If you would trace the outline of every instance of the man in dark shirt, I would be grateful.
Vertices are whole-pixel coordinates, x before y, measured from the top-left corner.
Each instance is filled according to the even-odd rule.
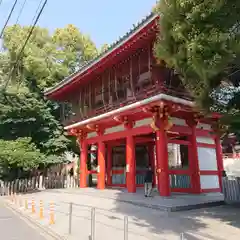
[[[144,185],[145,197],[150,197],[152,191],[153,177],[153,172],[150,166],[149,166],[145,176],[144,183],[145,181]]]

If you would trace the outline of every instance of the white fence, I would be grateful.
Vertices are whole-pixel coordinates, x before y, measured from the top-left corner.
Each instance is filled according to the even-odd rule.
[[[29,179],[17,179],[14,181],[9,181],[3,182],[5,181],[0,181],[0,195],[9,195],[9,193],[21,193],[34,191],[38,190],[60,188],[74,188],[79,186],[79,182],[77,178],[72,177],[68,176],[50,176],[46,177],[40,176],[36,176],[38,177],[33,177]]]
[[[236,177],[236,178],[233,177],[229,178],[225,177],[224,179],[223,177],[223,192],[225,200],[225,202],[230,203],[240,203],[240,178]]]
[[[16,179],[15,181],[7,182],[0,181],[0,195],[8,195],[11,193],[21,193],[34,191],[46,189],[69,188],[75,188],[79,187],[79,180],[76,178],[68,176],[53,176],[47,177],[39,176],[37,177],[33,177],[29,179]],[[225,199],[226,203],[240,203],[240,177],[225,177],[222,179],[223,183],[223,192]]]

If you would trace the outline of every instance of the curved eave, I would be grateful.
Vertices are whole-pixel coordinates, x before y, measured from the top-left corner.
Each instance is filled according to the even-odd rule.
[[[102,62],[115,52],[118,54],[117,51],[124,45],[133,39],[142,31],[153,25],[155,25],[157,18],[158,20],[158,15],[154,14],[151,14],[147,17],[132,30],[115,43],[109,47],[106,51],[85,65],[78,71],[72,74],[63,80],[58,84],[55,86],[51,88],[46,90],[44,93],[45,96],[52,99],[58,99],[58,95],[60,94],[60,91],[64,91],[66,87],[67,87],[79,80],[87,73],[93,71],[96,65],[100,64]]]
[[[161,93],[157,95],[156,96],[150,97],[140,101],[130,104],[100,115],[81,121],[80,122],[69,125],[64,128],[65,130],[69,130],[74,128],[78,128],[86,125],[91,123],[95,123],[106,118],[117,116],[118,116],[123,113],[130,110],[131,111],[135,109],[141,109],[141,108],[150,104],[156,103],[160,101],[166,101],[179,104],[180,105],[191,107],[191,108],[195,106],[194,102],[183,99],[165,94]]]

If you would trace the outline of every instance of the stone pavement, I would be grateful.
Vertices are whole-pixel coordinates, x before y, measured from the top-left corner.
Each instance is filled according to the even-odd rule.
[[[164,211],[130,203],[124,200],[135,198],[135,194],[129,194],[119,190],[108,190],[100,191],[93,189],[61,189],[57,190],[49,190],[33,194],[28,194],[23,197],[29,199],[29,209],[32,197],[34,197],[36,204],[36,214],[31,214],[30,209],[22,211],[44,226],[49,226],[49,204],[52,200],[55,204],[55,224],[50,226],[52,230],[69,240],[88,239],[91,231],[91,210],[93,206],[96,210],[95,235],[95,240],[113,240],[124,240],[124,233],[123,229],[124,225],[124,216],[128,216],[128,240],[147,240],[180,239],[180,234],[184,232],[185,239],[192,240],[202,239],[203,240],[210,240],[239,239],[240,233],[240,209],[227,206],[223,206],[199,209],[190,211],[172,212]],[[73,209],[71,235],[68,234],[69,230],[69,202],[73,202]],[[39,200],[43,200],[44,204],[44,220],[39,220],[38,214],[39,210]],[[157,198],[142,198],[150,204],[156,202]]]
[[[9,240],[33,240],[31,239],[38,240],[45,240],[50,239],[43,235],[43,233],[38,230],[40,229],[35,229],[18,216],[8,208],[0,201],[0,239]]]
[[[178,193],[174,193],[169,197],[160,197],[156,190],[152,192],[153,198],[146,199],[144,196],[144,192],[143,188],[138,188],[136,193],[132,194],[129,194],[126,189],[106,189],[103,191],[99,191],[94,188],[83,189],[68,188],[70,189],[65,189],[58,190],[60,189],[51,190],[51,192],[57,192],[73,194],[78,194],[95,197],[96,196],[99,198],[105,198],[127,203],[140,206],[147,207],[154,209],[166,211],[178,211],[185,210],[194,209],[210,205],[220,205],[224,203],[224,197],[222,193],[209,193],[198,195]]]

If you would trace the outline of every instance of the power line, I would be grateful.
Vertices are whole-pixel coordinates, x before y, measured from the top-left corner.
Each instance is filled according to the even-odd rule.
[[[26,39],[17,57],[15,64],[12,69],[9,75],[9,77],[6,82],[3,89],[5,90],[7,87],[11,79],[11,77],[22,56],[24,50],[32,34],[39,19],[46,5],[48,0],[45,0],[45,1],[42,6],[34,22],[33,26],[32,26]]]
[[[17,25],[20,17],[26,4],[26,1],[28,0],[24,0],[23,4],[22,4],[21,8],[17,17],[16,23],[15,24]]]
[[[15,25],[14,30],[15,30],[17,24],[18,24],[20,17],[22,14],[24,8],[26,4],[27,0],[24,0],[24,1],[20,9],[19,13],[17,17],[16,22],[14,25]],[[3,46],[1,46],[0,53],[3,49]],[[0,0],[2,1],[4,0]],[[0,4],[1,6],[1,2]]]
[[[10,19],[15,8],[18,1],[19,0],[15,0],[15,1],[10,12],[6,21],[3,28],[2,29],[1,33],[0,34],[0,38],[2,38],[2,36],[7,25]]]
[[[35,19],[40,8],[43,1],[44,0],[41,0],[39,3],[39,4],[37,8],[34,16],[32,20],[31,25],[33,24],[34,20]]]

